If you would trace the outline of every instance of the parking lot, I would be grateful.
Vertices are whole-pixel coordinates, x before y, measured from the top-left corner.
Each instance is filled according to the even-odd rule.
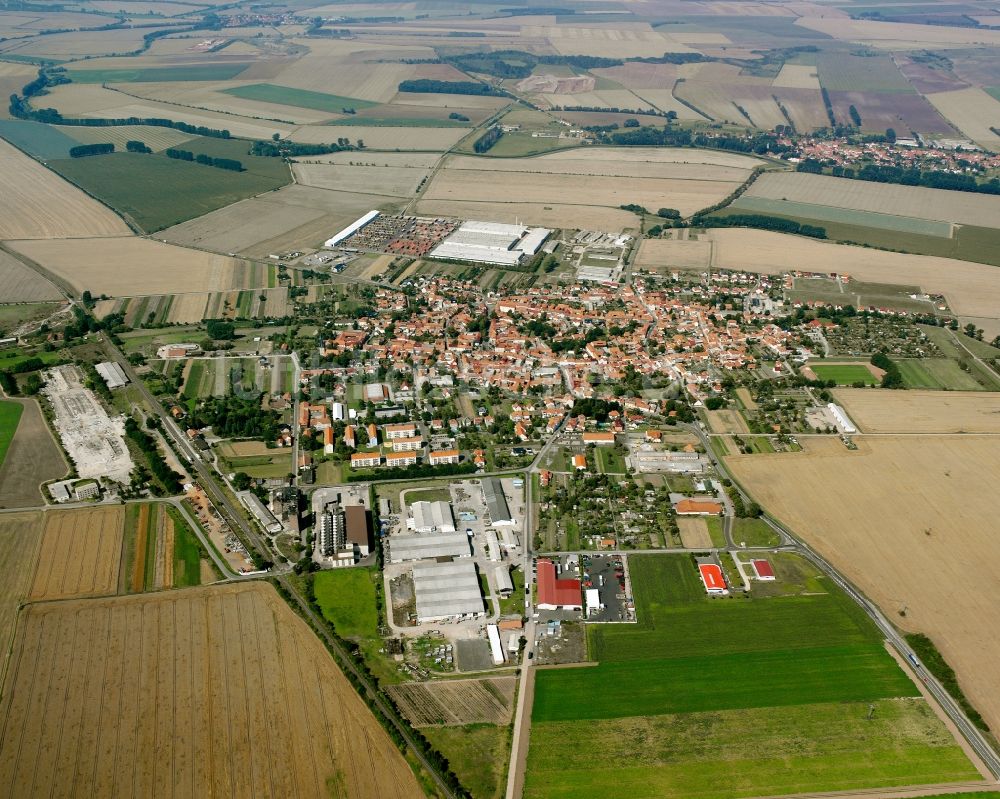
[[[586,618],[587,622],[628,622],[635,621],[630,580],[628,576],[627,555],[585,555],[581,557],[582,581],[584,592],[592,588],[598,590],[602,608],[598,610],[588,610]]]

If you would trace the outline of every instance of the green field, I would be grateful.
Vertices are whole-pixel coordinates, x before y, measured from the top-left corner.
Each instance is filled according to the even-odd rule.
[[[506,769],[510,753],[510,727],[485,724],[425,727],[419,731],[448,759],[449,766],[459,778],[460,782],[470,793],[474,799],[499,799],[505,784]]]
[[[199,540],[176,508],[167,506],[166,511],[173,521],[174,531],[174,546],[173,587],[180,587],[196,586],[201,584],[201,562],[203,555],[207,556]]]
[[[379,104],[370,101],[324,93],[269,84],[252,84],[223,90],[223,92],[239,98],[310,109],[333,113],[341,113],[344,108],[362,109],[372,107]]]
[[[976,778],[974,769],[914,685],[885,650],[881,637],[861,609],[812,570],[787,562],[796,556],[774,559],[780,581],[795,582],[800,595],[708,600],[689,555],[632,555],[629,560],[638,616],[636,625],[588,625],[590,656],[598,666],[537,671],[525,796],[552,799],[608,790],[631,797],[698,797],[705,799],[868,788]]]
[[[0,467],[2,467],[7,451],[14,437],[24,408],[20,403],[7,401],[0,401]]]
[[[826,364],[813,362],[808,364],[820,380],[833,380],[839,385],[850,386],[857,382],[861,382],[871,386],[877,383],[876,379],[870,370],[862,364]]]
[[[544,724],[545,740],[537,742],[538,727],[533,727],[525,796],[560,799],[580,796],[585,774],[587,795],[609,794],[630,797],[665,797],[669,799],[730,799],[736,796],[762,796],[936,782],[943,778],[975,778],[975,772],[924,700],[876,700],[873,718],[868,722],[869,703],[816,703],[775,711],[768,709],[662,715],[588,722]]]
[[[335,120],[329,124],[340,126],[396,127],[435,128],[469,128],[473,127],[472,123],[449,119],[421,118],[374,118],[355,116]]]
[[[983,386],[979,384],[971,374],[964,371],[959,367],[958,362],[949,358],[929,358],[925,359],[900,359],[896,361],[902,375],[906,388],[960,390],[984,390]]]
[[[920,234],[942,238],[951,238],[953,227],[950,223],[882,213],[856,210],[810,203],[760,197],[751,197],[743,196],[728,206],[752,213],[775,214],[798,218],[805,218],[825,223],[830,222],[894,231],[911,234]]]
[[[888,56],[861,57],[842,52],[823,52],[818,57],[818,76],[822,87],[830,91],[894,93],[915,93],[915,90]]]
[[[354,638],[370,638],[378,636],[379,620],[377,601],[376,581],[381,577],[377,569],[363,568],[347,568],[321,571],[314,575],[314,588],[316,599],[325,618],[332,623],[340,636]]]
[[[597,469],[601,473],[622,474],[626,474],[626,468],[623,455],[610,447],[604,446],[596,446],[594,452]]]
[[[200,138],[184,143],[183,149],[199,154],[236,159],[243,163],[245,171],[237,172],[169,158],[162,154],[113,153],[109,155],[51,161],[49,165],[57,172],[116,210],[146,232],[152,232],[207,213],[238,201],[289,184],[291,177],[282,159],[248,156],[246,141]]]
[[[68,158],[70,148],[77,146],[79,142],[50,125],[34,121],[6,119],[0,121],[0,136],[15,146],[35,157],[44,160]]]
[[[732,536],[736,543],[745,542],[747,546],[776,546],[780,541],[778,534],[763,520],[755,518],[733,518]]]
[[[67,73],[73,82],[101,84],[106,83],[187,82],[200,81],[224,81],[234,78],[248,67],[249,63],[235,64],[207,64],[190,66],[156,67],[133,69],[90,69],[72,70]]]

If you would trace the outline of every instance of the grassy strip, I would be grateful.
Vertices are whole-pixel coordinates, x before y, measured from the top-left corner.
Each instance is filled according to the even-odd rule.
[[[0,401],[0,466],[2,466],[7,452],[16,432],[23,410],[23,406],[16,402]]]
[[[105,83],[216,81],[230,80],[248,67],[250,63],[236,64],[208,64],[191,66],[159,67],[132,69],[94,69],[72,70],[66,73],[74,83],[100,84]]]
[[[379,104],[370,101],[331,94],[268,84],[252,84],[223,90],[222,92],[239,98],[340,114],[346,107],[356,110],[372,107]]]
[[[972,723],[982,731],[989,731],[988,725],[964,694],[953,669],[945,660],[931,639],[926,635],[917,633],[904,636],[907,643],[923,664],[938,680],[961,707]]]
[[[174,525],[174,551],[171,555],[174,559],[173,582],[174,587],[196,586],[201,584],[201,562],[203,558],[208,559],[208,555],[205,551],[196,535],[177,509],[173,507],[168,507],[167,512]],[[213,569],[217,570],[213,563]]]

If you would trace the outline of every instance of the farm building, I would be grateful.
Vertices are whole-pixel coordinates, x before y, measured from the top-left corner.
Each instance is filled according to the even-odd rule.
[[[502,565],[496,567],[494,572],[495,578],[496,590],[500,595],[505,597],[509,596],[513,593],[514,589],[510,574],[507,567]]]
[[[391,537],[388,544],[390,562],[395,563],[408,561],[446,557],[455,557],[462,558],[471,556],[471,552],[468,535],[458,532],[450,533],[432,533],[421,535],[399,535]]]
[[[495,478],[482,479],[482,488],[484,500],[493,527],[513,526],[515,522],[510,512],[501,482]]]
[[[852,434],[857,433],[857,429],[848,416],[845,410],[840,406],[834,403],[828,403],[827,407],[834,420],[837,427],[840,432],[846,434]]]
[[[361,230],[379,216],[379,212],[375,210],[369,212],[324,242],[324,247],[333,247]]]
[[[697,562],[700,576],[706,591],[710,595],[724,595],[728,594],[727,586],[725,580],[721,567],[714,560],[707,558],[699,558]]]
[[[119,388],[124,386],[130,381],[122,368],[117,362],[99,362],[95,368],[109,389]]]
[[[281,532],[282,528],[280,523],[271,512],[256,495],[248,491],[238,492],[239,498],[254,517],[267,532],[272,533],[276,533]]]
[[[675,503],[674,508],[677,515],[718,515],[723,511],[722,505],[714,501],[704,500],[684,499]]]
[[[449,503],[442,501],[427,502],[422,500],[411,504],[412,516],[412,529],[419,533],[443,532],[454,533],[456,528],[451,507]]]
[[[538,559],[537,564],[537,582],[538,602],[537,607],[542,610],[582,610],[581,582],[577,579],[558,579],[556,575],[556,568],[553,562],[547,559]]]
[[[772,567],[766,559],[753,559],[751,562],[757,579],[763,581],[774,581],[776,578]]]
[[[494,665],[500,665],[505,662],[506,656],[501,641],[498,628],[496,624],[489,624],[487,627],[487,633],[491,651],[492,658]]]
[[[473,221],[467,221],[430,252],[431,257],[446,260],[456,260],[512,266],[519,264],[522,258],[534,255],[552,231],[544,228],[529,229],[525,226]]]
[[[461,562],[429,563],[413,565],[413,580],[416,599],[416,613],[418,622],[422,623],[452,618],[470,618],[484,615],[485,607],[475,566],[471,561]]]
[[[599,612],[604,609],[599,596],[599,590],[595,588],[590,588],[585,591],[585,600],[588,618],[592,613]]]
[[[367,509],[360,505],[349,505],[344,508],[345,529],[347,546],[353,546],[356,554],[362,558],[368,556],[371,550],[372,542],[370,519]]]
[[[500,561],[501,557],[500,544],[496,532],[488,528],[485,532],[486,546],[488,553],[489,560],[495,562]]]

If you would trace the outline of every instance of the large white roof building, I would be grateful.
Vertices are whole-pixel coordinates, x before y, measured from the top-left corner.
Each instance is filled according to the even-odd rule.
[[[544,228],[528,228],[527,226],[475,221],[466,221],[430,253],[431,257],[447,260],[457,260],[504,265],[518,265],[524,255],[533,256],[552,231]]]
[[[460,562],[416,564],[413,568],[413,578],[416,601],[416,614],[419,623],[455,617],[475,617],[485,614],[485,607],[475,566],[471,561]]]

